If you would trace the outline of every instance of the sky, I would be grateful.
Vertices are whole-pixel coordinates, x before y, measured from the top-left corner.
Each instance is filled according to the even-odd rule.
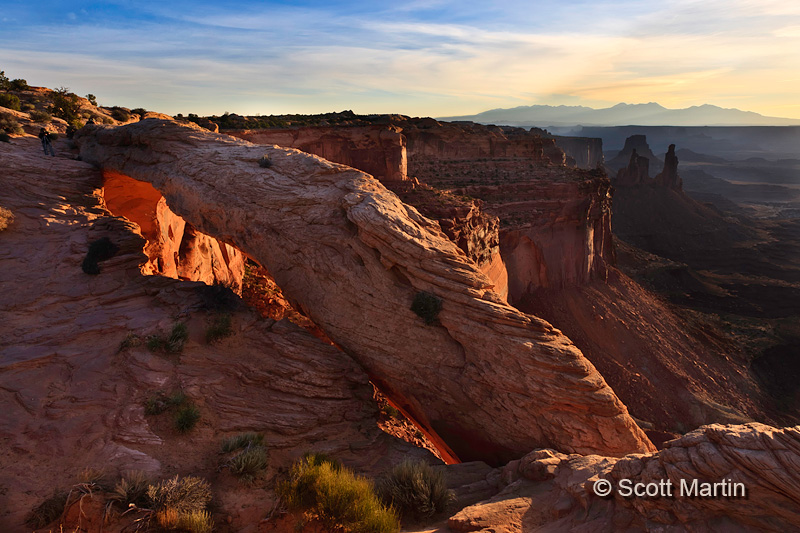
[[[67,87],[79,95],[93,93],[100,104],[139,107],[171,114],[247,114],[319,113],[349,109],[359,113],[399,113],[414,116],[445,116],[473,114],[490,109],[539,104],[608,107],[618,103],[657,102],[670,109],[709,104],[757,112],[769,116],[800,118],[800,3],[796,0],[659,0],[542,0],[495,2],[463,0],[351,1],[126,1],[109,2],[4,0],[0,16],[0,68],[10,78],[23,78],[34,86]]]

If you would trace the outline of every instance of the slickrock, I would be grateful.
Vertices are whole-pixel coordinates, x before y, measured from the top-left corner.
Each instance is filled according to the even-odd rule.
[[[481,459],[494,464],[520,456],[533,447],[546,446],[569,452],[615,455],[654,449],[601,376],[564,335],[545,321],[508,307],[490,288],[493,283],[433,224],[367,174],[292,149],[269,148],[165,121],[147,120],[120,128],[87,127],[75,136],[84,160],[152,184],[164,195],[171,210],[204,233],[234,245],[263,264],[279,285],[338,346],[357,360],[383,389],[443,447],[448,447],[462,459]],[[437,322],[429,326],[409,309],[417,293],[429,291],[443,301]],[[266,153],[273,165],[262,169],[257,162]]]
[[[61,488],[68,489],[85,467],[104,469],[111,477],[129,469],[143,469],[161,478],[177,474],[206,476],[214,483],[219,520],[230,518],[233,531],[253,531],[269,511],[274,495],[267,488],[239,491],[227,471],[219,472],[219,439],[245,431],[264,432],[270,455],[269,477],[308,449],[332,452],[357,469],[375,472],[417,450],[379,431],[372,387],[365,372],[345,354],[286,321],[265,320],[244,309],[231,311],[233,335],[213,345],[206,344],[205,333],[214,312],[203,307],[202,284],[141,273],[150,258],[142,252],[146,243],[138,227],[126,219],[112,216],[103,204],[101,174],[88,164],[63,157],[42,157],[38,138],[27,137],[0,144],[0,205],[12,211],[15,221],[0,234],[0,398],[3,408],[0,425],[0,528],[4,532],[32,531],[22,523],[28,511]],[[159,391],[168,394],[181,390],[199,407],[201,418],[196,428],[184,436],[173,430],[172,413],[145,417],[144,401]],[[129,332],[139,335],[141,344],[151,334],[169,330],[177,321],[188,324],[188,339],[181,355],[153,354],[142,344],[120,349]],[[120,248],[115,256],[100,263],[101,273],[90,277],[80,269],[90,243],[105,236]]]
[[[800,427],[780,429],[753,423],[735,426],[712,425],[703,427],[667,443],[665,449],[655,454],[628,456],[620,459],[595,456],[566,455],[548,450],[537,450],[505,467],[502,477],[508,484],[502,492],[490,499],[463,510],[449,520],[450,528],[457,531],[504,531],[513,532],[560,531],[604,532],[621,531],[795,531],[800,523]],[[659,484],[651,497],[626,497],[618,491],[627,483]],[[613,488],[611,496],[602,498],[594,494],[595,483],[609,480]],[[701,490],[717,491],[715,497]]]

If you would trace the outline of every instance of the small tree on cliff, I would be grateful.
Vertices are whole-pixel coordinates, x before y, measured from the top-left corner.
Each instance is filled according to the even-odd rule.
[[[79,97],[70,91],[65,87],[61,87],[53,91],[51,99],[50,113],[64,120],[75,127],[79,127],[83,126],[79,119],[80,104]]]

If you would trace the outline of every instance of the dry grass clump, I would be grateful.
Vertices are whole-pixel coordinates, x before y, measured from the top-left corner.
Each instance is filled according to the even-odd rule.
[[[414,462],[409,460],[403,462],[391,469],[378,485],[378,491],[384,502],[396,509],[405,517],[411,517],[418,519],[428,518],[439,512],[443,511],[454,498],[453,492],[447,488],[444,472],[440,470],[435,470],[427,463],[423,461]]]
[[[264,438],[262,434],[252,433],[244,433],[223,440],[221,448],[224,454],[234,454],[223,464],[230,469],[231,473],[246,482],[252,482],[261,471],[266,469],[268,461],[267,456],[267,448],[263,442]]]
[[[318,520],[323,527],[332,531],[339,531],[359,533],[393,533],[399,531],[399,520],[395,511],[383,505],[375,493],[372,483],[365,478],[355,474],[347,468],[337,466],[331,462],[311,454],[296,462],[291,468],[288,479],[278,485],[277,491],[291,511],[303,511],[309,518]]]
[[[176,477],[149,486],[147,490],[147,496],[156,511],[171,509],[180,513],[205,510],[212,497],[209,483],[200,477],[188,476],[182,478]]]
[[[0,207],[0,231],[7,229],[10,224],[14,221],[14,216],[12,212],[8,209]]]
[[[147,496],[148,488],[151,483],[151,479],[147,473],[140,471],[130,471],[123,474],[122,478],[118,481],[109,497],[110,501],[117,504],[126,509],[131,505],[138,507],[145,507],[149,501]]]

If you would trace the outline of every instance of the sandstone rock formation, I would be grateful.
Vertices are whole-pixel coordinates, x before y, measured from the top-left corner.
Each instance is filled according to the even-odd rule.
[[[637,134],[627,137],[623,149],[613,158],[607,161],[606,165],[610,170],[612,174],[627,166],[630,162],[632,153],[636,151],[639,156],[647,159],[649,163],[649,168],[655,170],[663,167],[663,162],[654,154],[650,148],[645,135]]]
[[[191,281],[201,281],[209,285],[220,284],[227,286],[238,292],[241,286],[244,269],[244,258],[237,249],[197,231],[180,217],[171,212],[161,194],[148,183],[137,181],[114,172],[105,172],[103,176],[103,197],[109,210],[117,216],[123,216],[139,225],[143,237],[148,240],[144,250],[150,260],[142,267],[144,274],[158,274]]]
[[[655,181],[657,185],[668,188],[682,190],[682,181],[677,172],[678,163],[678,159],[675,153],[675,145],[671,144],[668,149],[668,151],[665,155],[665,161],[663,169],[655,178]]]
[[[496,463],[519,456],[535,446],[548,446],[570,452],[616,455],[654,449],[600,375],[567,338],[549,324],[504,304],[487,277],[431,222],[364,173],[293,150],[264,147],[165,121],[148,120],[121,128],[88,127],[75,136],[84,160],[140,180],[149,181],[163,194],[171,210],[203,232],[234,245],[263,264],[285,292],[347,353],[353,356],[390,397],[431,436],[462,459],[479,458]],[[435,324],[428,326],[410,308],[416,294],[425,290],[443,301]],[[259,167],[258,161],[266,152],[274,163],[269,169]]]
[[[667,444],[665,449],[655,454],[628,456],[620,459],[594,456],[567,455],[546,450],[538,450],[505,466],[500,477],[509,485],[497,496],[461,511],[450,519],[449,526],[454,531],[506,531],[510,532],[573,531],[611,532],[616,531],[795,531],[800,519],[800,431],[797,427],[778,429],[760,424],[749,424],[738,426],[705,426]],[[623,479],[635,483],[671,485],[671,496],[641,497],[624,497],[619,491]],[[609,480],[614,488],[611,496],[602,498],[594,494],[594,486],[601,480]],[[698,494],[703,484],[717,484],[717,497],[704,497],[692,492],[696,480]]]
[[[638,155],[637,150],[633,149],[630,158],[628,166],[619,170],[617,174],[615,185],[620,186],[635,186],[650,183],[649,168],[649,160],[647,157]]]
[[[27,137],[0,144],[0,205],[10,209],[16,220],[0,234],[0,330],[0,401],[4,407],[0,422],[0,531],[8,532],[32,531],[23,524],[26,513],[58,489],[68,489],[85,467],[103,469],[110,477],[130,469],[140,469],[162,478],[177,474],[205,476],[214,482],[219,521],[230,519],[231,530],[254,532],[274,501],[269,489],[240,490],[228,473],[219,471],[219,439],[246,431],[263,432],[270,451],[269,477],[308,449],[331,452],[358,469],[375,472],[409,454],[422,453],[378,431],[373,389],[365,372],[345,354],[286,321],[263,320],[243,309],[231,310],[233,335],[217,344],[206,344],[205,333],[215,311],[204,307],[200,283],[141,274],[150,257],[143,253],[146,241],[136,223],[111,215],[104,205],[101,173],[89,165],[66,157],[42,158],[39,139]],[[144,401],[159,391],[167,394],[181,390],[197,405],[202,416],[196,428],[184,436],[173,430],[170,414],[145,416]],[[177,321],[188,324],[189,337],[181,355],[154,354],[143,343],[146,336],[170,329]],[[101,274],[91,277],[80,269],[90,243],[106,236],[120,248],[114,257],[101,263]],[[140,344],[120,349],[129,333],[138,335]]]

